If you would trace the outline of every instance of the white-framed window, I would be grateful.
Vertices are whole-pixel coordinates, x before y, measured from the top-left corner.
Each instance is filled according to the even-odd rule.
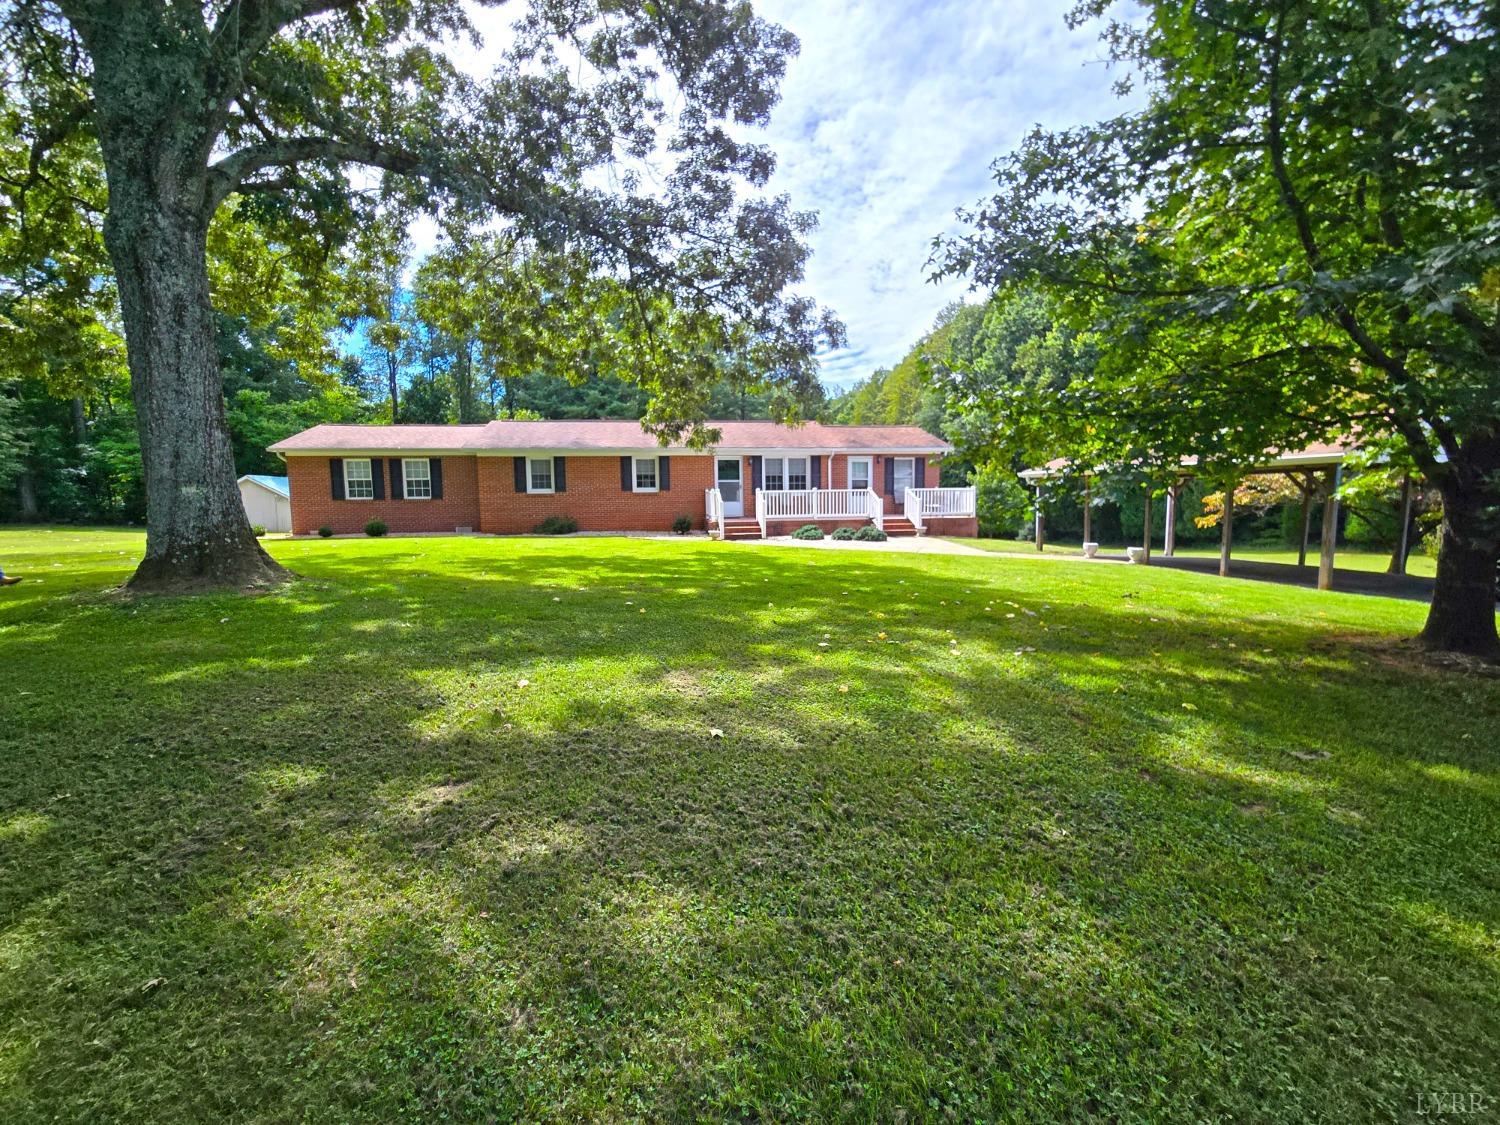
[[[430,460],[425,458],[409,458],[402,461],[403,495],[406,499],[432,499],[432,490]]]
[[[905,489],[916,488],[915,467],[915,457],[896,457],[894,461],[894,478],[893,482],[895,495],[898,499],[903,496]]]
[[[352,500],[372,500],[374,496],[374,486],[370,459],[346,459],[343,464],[346,498]]]
[[[554,492],[553,459],[548,456],[538,458],[528,458],[527,465],[527,472],[528,492],[534,494],[548,494]]]
[[[634,476],[634,491],[638,493],[658,491],[658,459],[654,457],[636,457],[633,462]]]
[[[766,457],[763,461],[763,489],[767,491],[796,490],[806,490],[809,486],[809,459],[805,457]]]
[[[851,457],[848,462],[849,472],[849,488],[863,490],[872,488],[872,459],[868,457]]]

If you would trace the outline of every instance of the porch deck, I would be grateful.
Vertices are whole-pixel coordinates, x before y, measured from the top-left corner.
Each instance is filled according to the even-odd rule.
[[[769,525],[792,522],[846,524],[853,522],[873,524],[890,535],[925,535],[927,519],[973,518],[976,514],[976,490],[972,488],[905,488],[898,513],[886,513],[883,498],[872,489],[842,489],[754,490],[754,516],[726,515],[724,498],[718,487],[705,490],[705,523],[711,535],[721,538],[767,538]]]

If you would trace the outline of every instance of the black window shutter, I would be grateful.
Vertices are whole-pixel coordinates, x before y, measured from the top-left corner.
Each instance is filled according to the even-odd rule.
[[[378,458],[371,458],[371,478],[374,500],[385,500],[385,470],[384,459]]]
[[[762,488],[762,456],[751,456],[750,460],[752,491]]]
[[[513,475],[515,492],[522,493],[528,491],[528,483],[527,476],[528,470],[526,457],[516,456],[513,460]]]
[[[822,465],[823,458],[817,454],[811,457],[811,486],[814,488],[821,488]]]
[[[660,456],[658,459],[658,486],[659,490],[664,492],[670,490],[670,465],[668,456]]]
[[[888,456],[884,458],[884,487],[886,496],[893,496],[895,491],[895,459]]]
[[[346,499],[343,464],[343,458],[331,458],[329,462],[331,485],[331,497],[336,500]]]
[[[553,476],[554,492],[561,493],[566,491],[566,457],[553,457]]]
[[[404,465],[401,458],[391,458],[389,463],[391,483],[391,500],[404,500],[404,481],[403,477]]]
[[[915,482],[917,488],[925,488],[925,483],[927,461],[926,457],[919,457],[915,459]]]
[[[431,487],[431,499],[439,500],[443,498],[443,484],[442,459],[438,458],[429,459],[429,468]]]
[[[622,491],[629,492],[633,491],[633,459],[629,456],[621,456],[620,461],[621,485]]]

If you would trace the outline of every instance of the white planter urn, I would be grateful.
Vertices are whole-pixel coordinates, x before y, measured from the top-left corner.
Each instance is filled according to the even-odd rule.
[[[1084,557],[1090,559],[1096,557],[1100,545],[1096,542],[1086,542],[1082,544],[1082,552]]]
[[[1133,546],[1125,548],[1129,563],[1138,564],[1143,562],[1145,555],[1145,551],[1144,547]]]

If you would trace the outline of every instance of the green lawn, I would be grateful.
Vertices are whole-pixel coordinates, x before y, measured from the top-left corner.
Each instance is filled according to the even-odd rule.
[[[1336,569],[1385,572],[1391,557],[1391,552],[1361,550],[1340,546],[1335,554]],[[1295,565],[1297,561],[1296,549],[1242,548],[1234,547],[1231,558],[1248,561]],[[1033,542],[1008,539],[965,539],[961,541],[988,551],[1007,554],[1036,554]],[[1432,577],[1436,572],[1436,559],[1415,553],[1408,557],[1408,573],[1413,576]],[[1178,547],[1176,554],[1185,556],[1218,558],[1218,547]],[[1080,544],[1049,543],[1045,547],[1045,554],[1078,555],[1082,553]],[[1124,546],[1101,546],[1102,555],[1123,555]],[[1316,568],[1318,555],[1316,543],[1309,548],[1308,565]],[[1160,540],[1153,545],[1153,553],[1161,551]]]
[[[1500,680],[1431,668],[1388,643],[1420,627],[1422,605],[1141,568],[1068,566],[1001,558],[806,551],[694,541],[471,539],[279,541],[270,549],[307,579],[271,596],[129,601],[100,592],[125,576],[142,544],[135,533],[0,530],[0,563],[30,577],[0,598],[0,1120],[699,1119],[1410,1120],[1420,1093],[1500,1091]]]

